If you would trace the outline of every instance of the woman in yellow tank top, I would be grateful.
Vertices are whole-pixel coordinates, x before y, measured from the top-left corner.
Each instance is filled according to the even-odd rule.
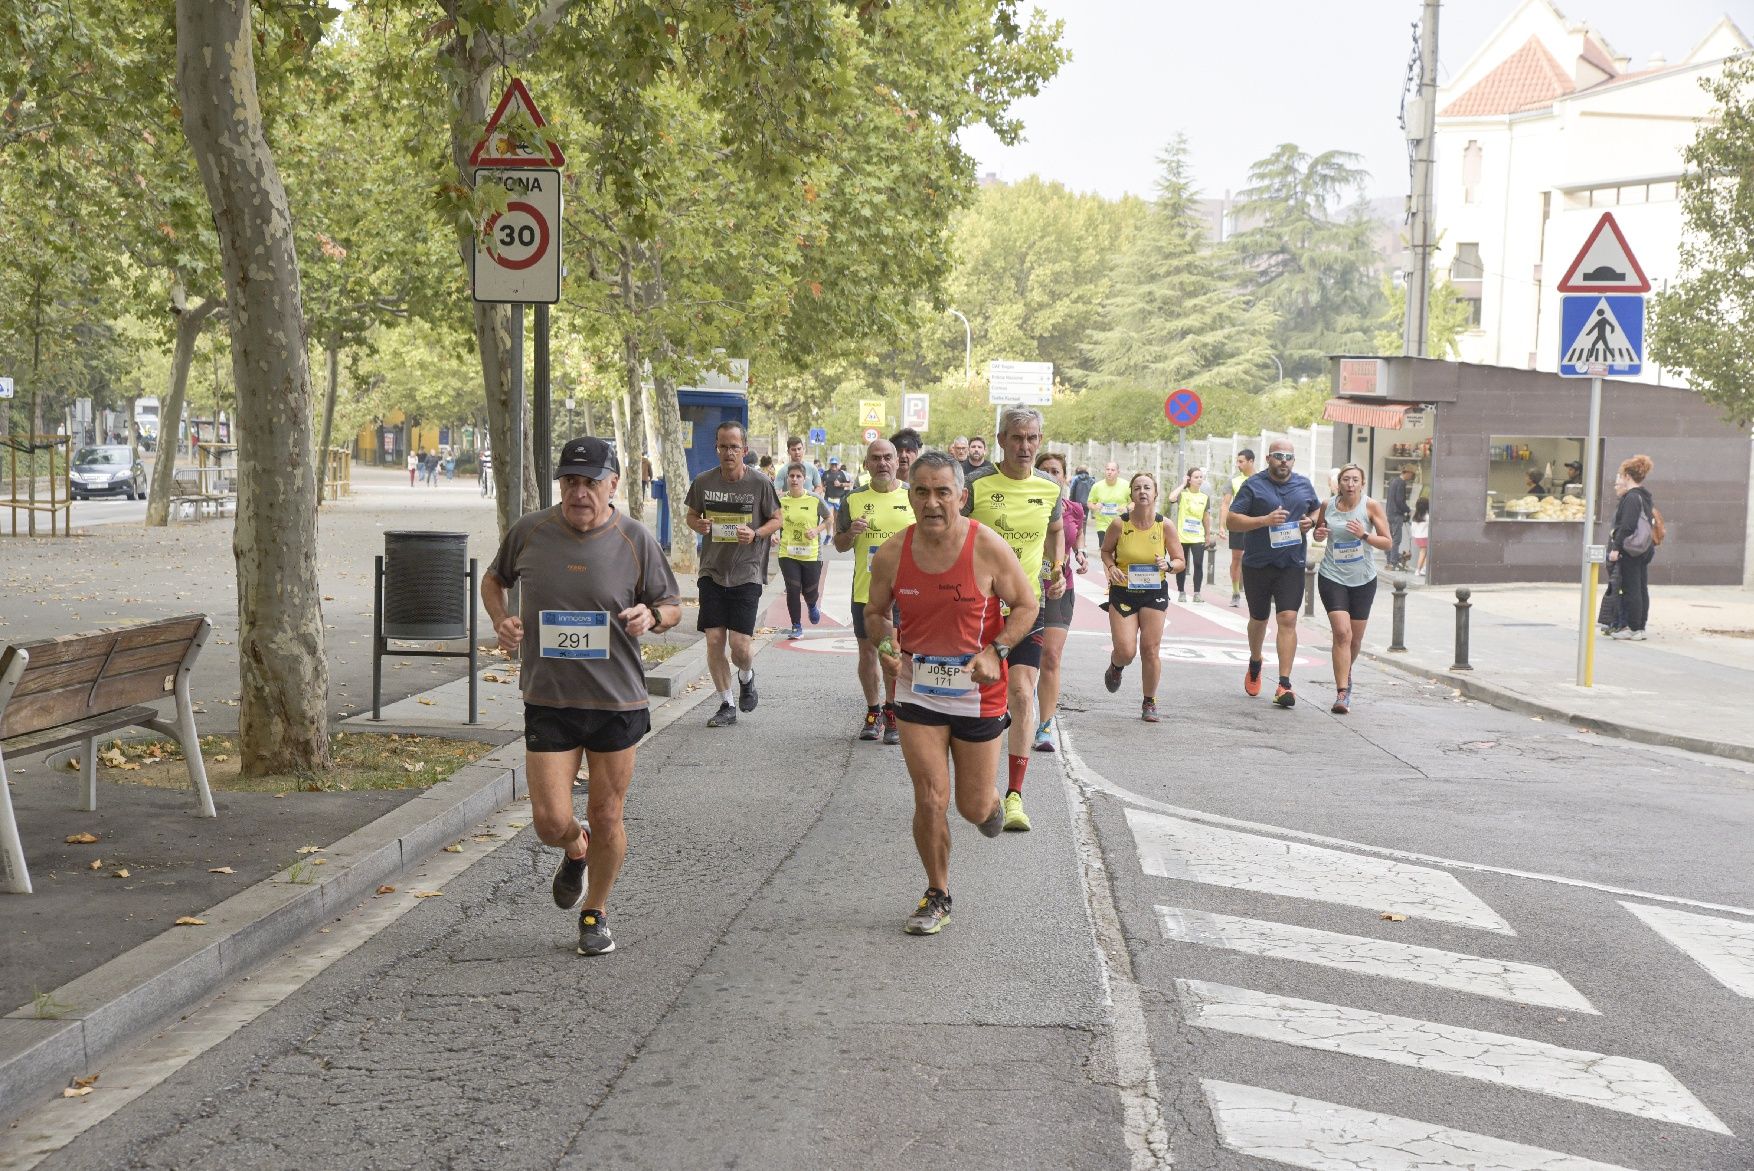
[[[1112,644],[1110,664],[1104,674],[1104,685],[1111,694],[1118,691],[1125,666],[1141,655],[1142,698],[1141,719],[1158,723],[1155,695],[1161,674],[1160,645],[1168,603],[1167,574],[1185,569],[1184,551],[1173,524],[1157,513],[1158,487],[1151,473],[1139,472],[1128,482],[1132,509],[1109,527],[1103,536],[1102,560],[1110,586],[1109,601],[1102,606],[1109,614]]]

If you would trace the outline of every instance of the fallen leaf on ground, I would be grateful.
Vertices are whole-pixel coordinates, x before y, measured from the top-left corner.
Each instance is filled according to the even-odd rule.
[[[122,765],[126,758],[120,750],[115,748],[111,748],[100,752],[99,757],[102,762],[113,767]]]
[[[1406,921],[1407,915],[1394,912],[1384,912],[1379,915],[1380,920],[1395,922],[1401,922]]]
[[[491,673],[487,673],[482,676],[482,681],[497,683],[503,681],[499,675]]]
[[[82,832],[70,835],[65,838],[66,844],[93,844],[99,841],[98,837],[88,832]]]
[[[80,757],[72,757],[67,760],[63,766],[67,771],[79,771],[82,763]]]
[[[421,890],[412,892],[414,897],[418,899],[423,899],[442,896],[443,892],[439,891]]]
[[[308,845],[298,848],[297,853],[301,855],[305,855],[320,852],[326,848],[318,845]]]
[[[211,874],[230,875],[235,873],[234,869],[229,866],[221,866],[223,867],[211,868],[207,871]]]
[[[95,871],[102,869],[103,863],[102,859],[100,858],[91,861],[88,865],[88,869]]]
[[[327,861],[327,859],[319,857],[315,857],[310,860],[310,864],[314,866],[325,865]]]
[[[212,759],[216,763],[223,763],[229,760],[229,756],[225,754],[215,755]]]
[[[75,1078],[73,1082],[74,1087],[79,1088],[84,1088],[89,1087],[96,1083],[101,1075],[95,1073],[83,1077]]]
[[[327,601],[331,601],[335,600],[333,595],[323,595],[321,600]]]
[[[392,885],[385,884],[378,887],[375,893],[379,896],[395,893],[397,888]]]
[[[126,868],[120,868],[113,872],[113,877],[120,879],[125,879],[131,877],[131,872]]]
[[[273,795],[275,799],[282,799],[287,795],[284,793],[276,793]]]
[[[174,925],[181,926],[199,926],[206,925],[206,921],[194,916],[183,916],[176,919]]]
[[[524,828],[527,824],[526,822],[516,821],[509,821],[506,823],[509,828],[516,829]]]
[[[82,1087],[72,1087],[64,1088],[62,1092],[62,1098],[79,1098],[93,1093],[92,1088],[88,1086]]]
[[[463,844],[459,841],[443,848],[445,852],[460,853],[463,851]]]

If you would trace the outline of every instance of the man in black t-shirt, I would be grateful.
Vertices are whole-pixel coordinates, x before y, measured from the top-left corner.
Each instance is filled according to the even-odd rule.
[[[826,500],[832,508],[838,510],[851,488],[851,478],[845,470],[838,456],[830,456],[828,470],[822,475],[822,483]]]

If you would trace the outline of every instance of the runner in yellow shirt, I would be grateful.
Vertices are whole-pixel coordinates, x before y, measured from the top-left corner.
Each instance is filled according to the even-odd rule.
[[[1178,602],[1185,605],[1189,600],[1185,582],[1190,568],[1194,578],[1193,602],[1203,603],[1201,588],[1205,566],[1208,512],[1210,507],[1210,495],[1204,491],[1204,470],[1196,467],[1188,469],[1182,485],[1171,494],[1168,503],[1174,506],[1171,515],[1186,556],[1186,566],[1176,574]]]
[[[779,550],[779,565],[785,585],[787,606],[791,622],[789,637],[794,640],[802,638],[802,606],[807,606],[811,625],[818,624],[821,616],[819,606],[822,568],[820,557],[820,537],[828,527],[832,511],[822,498],[808,491],[808,469],[800,462],[794,462],[785,469],[786,490],[780,497],[782,526],[773,539]]]
[[[1105,466],[1103,478],[1092,485],[1088,499],[1088,520],[1087,529],[1096,535],[1096,544],[1100,547],[1108,527],[1130,507],[1130,495],[1126,483],[1120,480],[1118,464],[1110,460]]]
[[[879,707],[880,659],[875,645],[866,633],[865,606],[869,596],[871,558],[886,539],[913,524],[914,516],[907,485],[897,480],[898,457],[894,444],[883,438],[870,443],[864,462],[869,478],[868,485],[849,494],[836,515],[835,549],[854,553],[854,573],[851,610],[853,631],[858,645],[858,673],[868,709],[858,739],[900,744],[899,728],[894,711],[895,678],[887,678],[884,706]]]

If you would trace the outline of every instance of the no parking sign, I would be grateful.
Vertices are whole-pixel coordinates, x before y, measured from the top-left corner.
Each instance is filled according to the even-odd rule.
[[[1199,396],[1192,390],[1184,388],[1173,392],[1165,399],[1164,410],[1165,417],[1172,423],[1179,427],[1186,428],[1196,422],[1202,413],[1203,405]]]

